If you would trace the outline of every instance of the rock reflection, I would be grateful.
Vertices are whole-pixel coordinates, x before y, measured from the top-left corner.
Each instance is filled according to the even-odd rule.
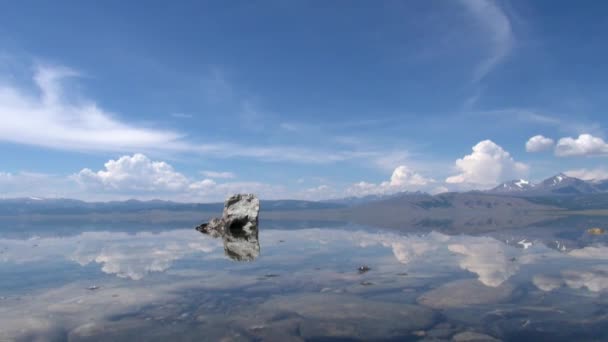
[[[240,237],[231,235],[227,235],[223,237],[224,249],[226,255],[233,260],[238,261],[252,261],[256,259],[260,253],[260,248],[259,241],[257,237]]]
[[[237,261],[253,261],[260,255],[260,246],[257,231],[256,234],[235,234],[230,230],[223,231],[221,235],[216,234],[216,229],[209,232],[199,230],[201,233],[209,236],[215,238],[221,237],[223,241],[225,255],[231,259]]]

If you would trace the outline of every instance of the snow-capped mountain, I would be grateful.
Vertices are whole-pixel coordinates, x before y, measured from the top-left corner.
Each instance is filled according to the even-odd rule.
[[[608,191],[608,179],[604,179],[606,180],[594,181],[593,184],[594,186],[601,191],[606,192]]]
[[[535,185],[529,181],[520,179],[503,183],[496,187],[490,190],[489,192],[494,193],[519,193],[527,191],[533,189]]]
[[[561,173],[546,179],[536,185],[526,180],[515,180],[503,183],[496,187],[485,192],[496,194],[529,195],[537,195],[541,196],[550,195],[568,195],[591,194],[604,192],[608,191],[608,180],[596,182],[589,182],[574,177],[570,177]]]
[[[562,173],[560,173],[541,182],[534,188],[535,192],[543,193],[562,194],[588,194],[601,192],[602,191],[591,183],[574,177],[570,177]]]

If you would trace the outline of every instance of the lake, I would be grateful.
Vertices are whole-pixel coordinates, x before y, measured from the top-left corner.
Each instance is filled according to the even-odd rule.
[[[167,223],[152,225],[130,222],[54,222],[2,222],[0,233],[0,341],[154,341],[352,341],[356,340],[409,341],[540,341],[608,341],[608,237],[588,233],[584,228],[565,220],[547,226],[470,235],[454,232],[385,230],[349,224],[314,222],[260,222],[259,244],[242,256],[222,241],[200,233],[189,226]]]

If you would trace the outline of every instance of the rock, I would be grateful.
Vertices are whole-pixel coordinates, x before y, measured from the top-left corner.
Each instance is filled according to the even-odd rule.
[[[468,331],[466,332],[462,332],[457,334],[453,336],[452,340],[456,342],[499,342],[501,341],[491,336],[485,334]]]
[[[290,313],[294,316],[302,319],[299,331],[304,340],[395,340],[411,337],[413,331],[425,330],[435,324],[438,317],[436,313],[427,308],[415,305],[371,300],[347,294],[335,294],[327,292],[325,293],[314,293],[283,296],[277,296],[262,304],[259,313],[268,312],[277,312]]]
[[[207,234],[215,238],[223,236],[223,233],[224,225],[222,220],[218,218],[214,218],[208,223],[204,223],[197,227],[195,229],[205,234]]]
[[[370,267],[366,265],[363,265],[358,267],[358,273],[361,274],[365,273],[371,270],[371,268]]]
[[[226,200],[222,219],[224,223],[225,233],[229,233],[234,236],[241,236],[250,237],[255,236],[256,240],[258,236],[258,217],[260,206],[259,200],[254,194],[237,194],[230,197]]]
[[[595,227],[587,230],[587,233],[591,235],[602,235],[606,233],[606,230],[602,228]]]
[[[457,330],[448,323],[444,322],[438,324],[431,329],[427,332],[427,336],[431,338],[440,339],[449,339]]]
[[[225,254],[233,260],[242,261],[251,261],[258,257],[260,250],[258,238],[258,219],[260,206],[258,198],[252,194],[236,194],[228,198],[225,202],[223,214],[222,218],[212,218],[210,222],[199,225],[196,230],[215,238],[223,238]]]
[[[509,300],[512,296],[513,292],[513,287],[507,283],[503,283],[500,287],[489,287],[474,279],[467,279],[465,280],[459,280],[448,283],[421,295],[418,299],[418,303],[433,308],[438,309],[464,307],[471,305],[492,304]]]
[[[421,337],[425,337],[427,335],[426,331],[422,330],[417,330],[412,333],[414,336]]]

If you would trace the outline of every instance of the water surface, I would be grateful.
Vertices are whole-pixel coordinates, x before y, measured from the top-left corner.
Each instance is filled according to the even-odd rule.
[[[85,340],[129,341],[136,340],[282,341],[387,340],[543,340],[608,340],[608,249],[606,236],[587,234],[585,230],[570,223],[476,235],[428,231],[404,233],[350,225],[299,224],[290,222],[261,225],[259,255],[254,261],[238,262],[227,256],[222,240],[209,237],[190,228],[169,224],[147,228],[145,224],[95,223],[61,223],[50,226],[6,222],[0,234],[0,340],[80,341]],[[368,266],[370,271],[360,272],[360,266]]]

